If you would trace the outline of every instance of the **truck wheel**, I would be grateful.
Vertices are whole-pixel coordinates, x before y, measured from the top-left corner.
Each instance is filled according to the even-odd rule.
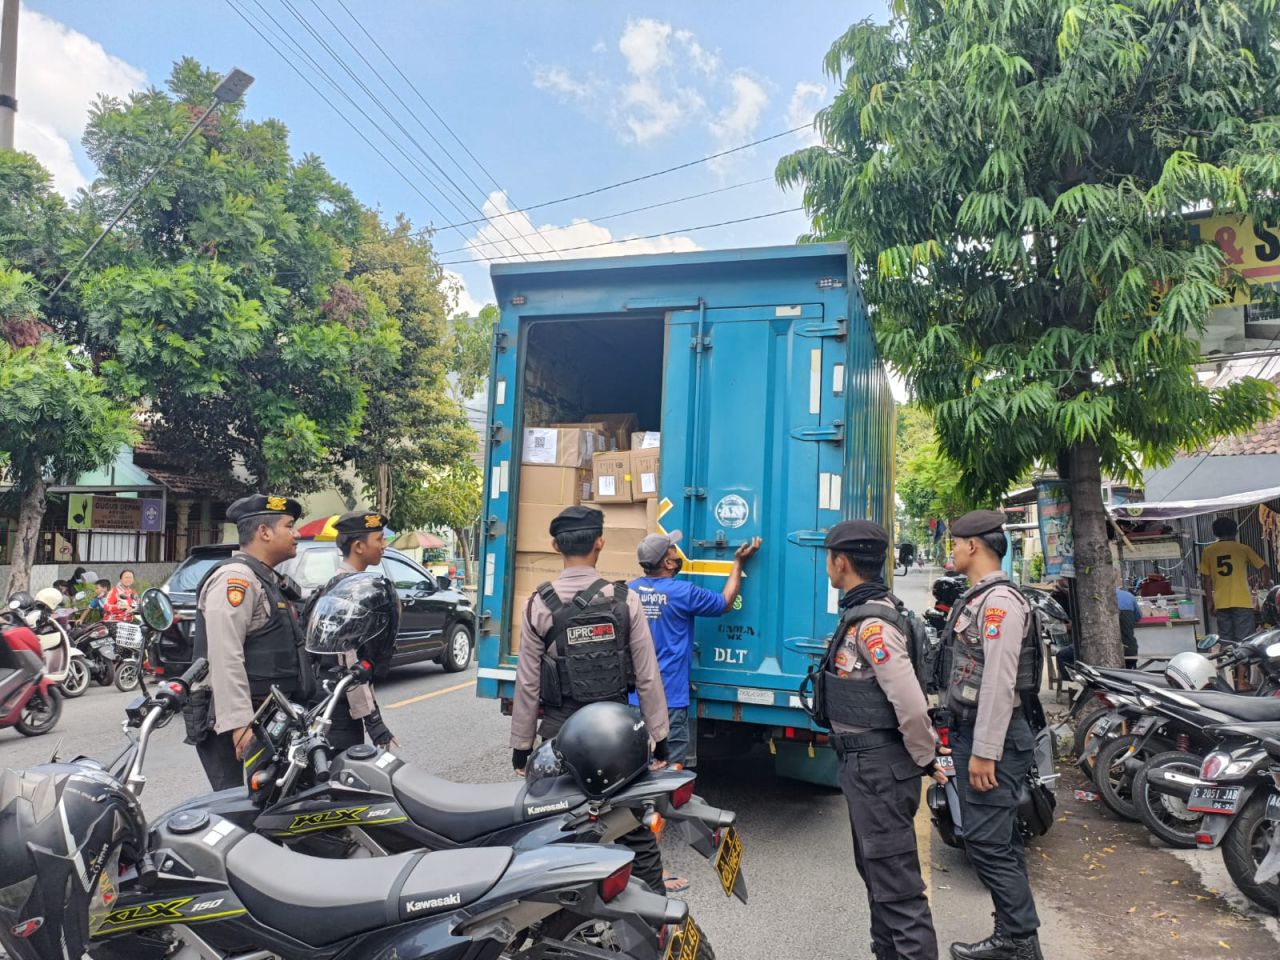
[[[1273,878],[1263,885],[1253,881],[1258,867],[1269,851],[1273,829],[1272,822],[1264,816],[1269,791],[1259,790],[1236,815],[1221,845],[1224,863],[1234,882],[1250,901],[1273,915],[1280,915],[1280,878]]]

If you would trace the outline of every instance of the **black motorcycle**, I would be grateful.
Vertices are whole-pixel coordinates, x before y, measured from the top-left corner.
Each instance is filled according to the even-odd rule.
[[[417,851],[361,860],[336,861],[306,856],[275,844],[210,811],[191,807],[147,827],[137,798],[147,781],[142,770],[152,732],[182,709],[192,683],[202,678],[208,665],[200,659],[184,675],[135,700],[128,710],[129,723],[138,733],[121,777],[89,758],[6,773],[0,784],[0,888],[10,891],[0,903],[0,944],[17,960],[88,955],[96,960],[235,958],[348,960],[376,956],[441,960],[492,958],[589,960],[600,956],[598,949],[557,939],[556,932],[608,922],[625,956],[656,960],[666,943],[695,948],[701,935],[683,903],[652,893],[630,878],[632,854],[614,846],[558,844],[527,851],[496,847],[430,853]]]

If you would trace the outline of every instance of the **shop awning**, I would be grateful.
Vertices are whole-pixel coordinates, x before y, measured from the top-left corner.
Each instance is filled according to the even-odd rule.
[[[1280,498],[1280,485],[1205,499],[1138,502],[1112,506],[1108,509],[1112,516],[1119,519],[1172,519],[1228,511],[1252,506]]]

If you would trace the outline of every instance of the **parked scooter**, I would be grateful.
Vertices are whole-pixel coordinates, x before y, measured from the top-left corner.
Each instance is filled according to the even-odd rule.
[[[440,960],[505,957],[587,960],[601,956],[599,950],[558,939],[552,932],[607,921],[626,956],[657,960],[663,944],[674,939],[696,950],[701,933],[688,917],[687,905],[648,891],[630,879],[632,854],[614,847],[559,844],[522,852],[500,847],[428,853],[418,851],[346,863],[310,857],[276,845],[207,810],[186,809],[148,827],[139,804],[147,746],[155,729],[181,710],[192,684],[204,676],[208,663],[199,659],[187,673],[130,704],[129,722],[138,732],[121,775],[88,758],[6,773],[0,783],[0,887],[14,892],[0,904],[0,944],[17,960],[89,955],[97,960],[259,958],[341,960],[378,956]],[[36,808],[35,797],[46,797],[54,809]]]
[[[0,613],[0,728],[12,727],[25,736],[39,736],[53,729],[61,715],[62,699],[57,687],[58,682],[48,670],[48,661],[57,660],[60,653],[64,662],[69,656],[67,649],[45,651],[42,638],[26,623],[29,616],[39,622],[31,612],[37,604],[28,593],[18,593],[12,598],[8,608]]]

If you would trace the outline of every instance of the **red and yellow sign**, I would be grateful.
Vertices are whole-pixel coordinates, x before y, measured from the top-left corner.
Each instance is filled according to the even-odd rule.
[[[1251,218],[1236,215],[1193,217],[1188,223],[1192,243],[1213,242],[1221,249],[1229,266],[1240,273],[1251,285],[1280,285],[1280,224],[1255,223]],[[1237,293],[1234,303],[1238,305],[1252,302],[1248,296]]]

